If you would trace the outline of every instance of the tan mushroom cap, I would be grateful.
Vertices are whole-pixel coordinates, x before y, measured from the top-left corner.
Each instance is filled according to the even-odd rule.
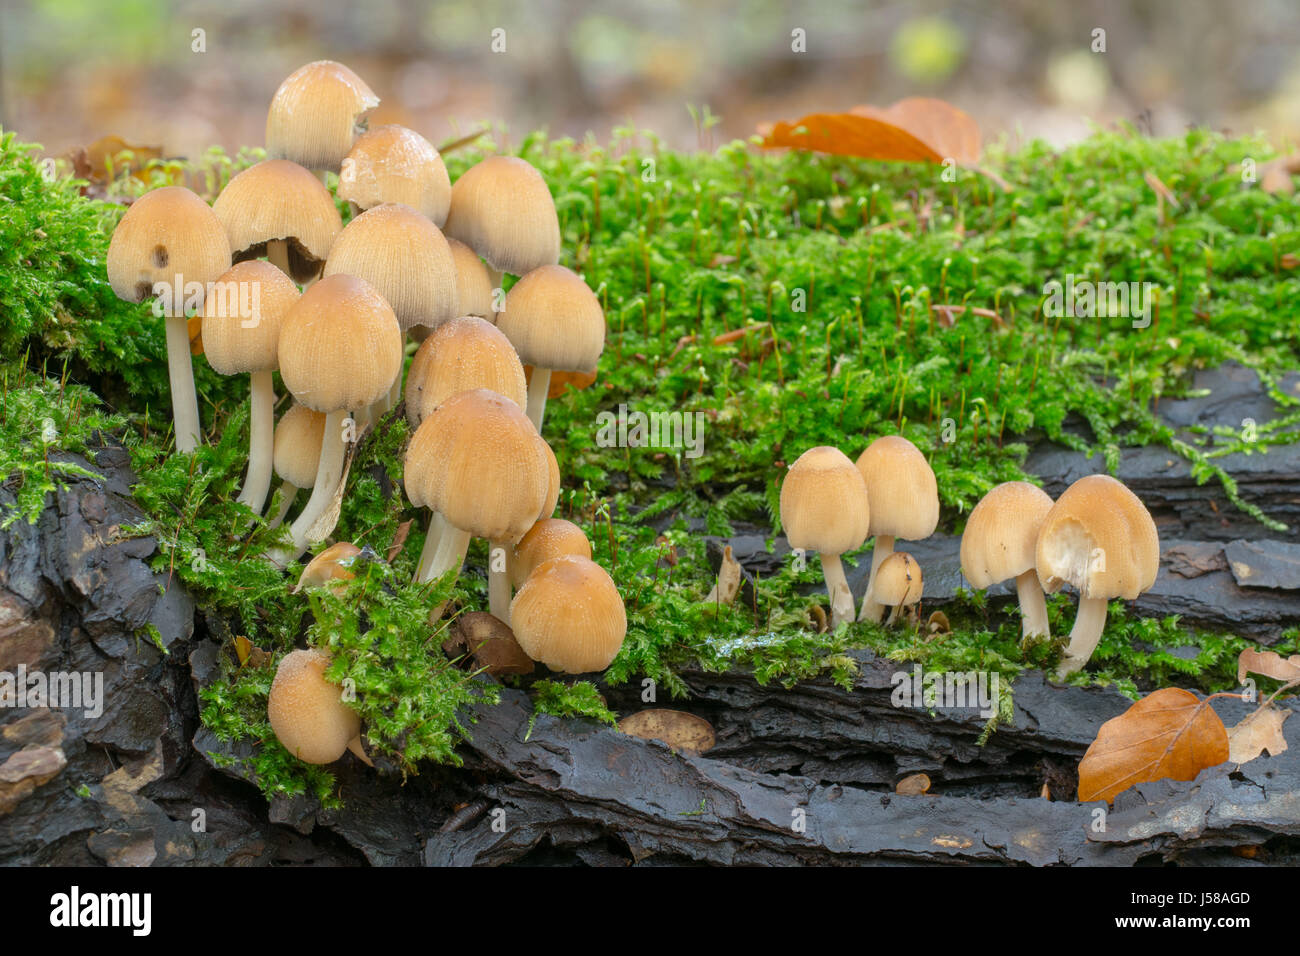
[[[474,316],[462,316],[442,324],[425,339],[413,357],[408,371],[405,389],[406,413],[411,426],[416,427],[440,404],[459,392],[480,388],[487,388],[511,400],[522,409],[526,403],[526,386],[523,369],[517,354],[507,338],[487,320]]]
[[[865,483],[850,459],[833,446],[817,446],[803,453],[790,467],[782,483],[780,494],[781,521],[791,547],[831,555],[840,555],[860,548],[866,540],[874,507],[869,500]]]
[[[1052,593],[1068,582],[1085,598],[1133,600],[1154,584],[1158,571],[1160,553],[1158,533],[1151,515],[1137,496],[1119,481],[1107,475],[1091,475],[1074,482],[1060,497],[1044,519],[1036,544],[1036,567],[1045,591]]]
[[[477,315],[495,323],[496,313],[493,308],[494,289],[487,268],[474,250],[458,240],[448,237],[448,243],[452,253],[456,269],[459,310],[462,315]]]
[[[365,114],[379,105],[380,100],[366,83],[349,68],[335,61],[321,60],[301,66],[282,82],[273,97],[268,111],[265,136],[267,156],[273,159],[287,159],[307,168],[337,171],[354,144],[360,123]]]
[[[448,244],[437,226],[410,207],[388,202],[362,213],[345,227],[330,248],[324,271],[325,276],[340,274],[354,275],[369,282],[391,306],[403,331],[417,325],[436,327],[458,314],[455,264]]]
[[[299,298],[283,319],[278,347],[281,375],[285,386],[300,403],[323,413],[364,408],[386,396],[404,361],[402,334],[396,318],[386,301],[367,282],[354,276],[333,275],[316,282]]]
[[[920,601],[923,588],[923,579],[920,566],[908,552],[895,551],[882,561],[877,572],[874,596],[880,604],[890,607],[914,605]]]
[[[565,519],[545,518],[536,523],[523,537],[515,547],[510,569],[513,586],[518,590],[537,567],[553,558],[569,555],[576,555],[589,559],[593,556],[589,539],[579,527]]]
[[[984,496],[971,512],[962,536],[960,554],[962,572],[975,588],[984,589],[1034,569],[1036,562],[1036,545],[1040,528],[1053,503],[1051,498],[1037,486],[1021,481],[1012,481],[997,485]]]
[[[616,585],[602,567],[589,559],[578,555],[565,555],[548,560],[537,567],[516,594],[511,604],[510,616],[516,639],[526,655],[554,670],[566,673],[587,673],[606,669],[620,650],[627,628],[626,611]]]
[[[316,275],[342,228],[341,218],[330,193],[313,174],[301,165],[282,159],[272,159],[249,167],[232,178],[214,202],[213,211],[224,226],[236,261],[265,256],[267,241],[284,240],[288,241],[291,272],[300,283]]]
[[[283,317],[300,295],[298,288],[281,270],[261,259],[237,263],[210,286],[202,311],[202,330],[204,353],[213,369],[224,375],[275,370],[278,366],[278,337]]]
[[[935,475],[926,458],[914,444],[902,436],[890,435],[875,439],[857,460],[856,467],[864,478],[871,501],[871,521],[870,536],[887,535],[908,540],[921,540],[930,536],[937,526],[939,515],[939,502]]]
[[[498,313],[496,323],[514,345],[524,363],[552,370],[594,372],[605,344],[605,318],[598,299],[580,276],[565,267],[553,265],[538,268],[524,275],[506,295],[504,312]]]
[[[220,220],[203,200],[185,187],[167,186],[145,193],[128,208],[112,234],[106,258],[106,269],[110,284],[118,298],[131,302],[142,302],[154,296],[154,284],[159,283],[175,284],[177,275],[182,276],[182,286],[171,310],[175,317],[184,315],[184,284],[195,282],[206,285],[231,267],[231,250],[225,230]]]
[[[337,589],[339,584],[355,578],[355,573],[351,570],[362,550],[350,542],[341,541],[324,549],[311,560],[302,571],[294,590],[298,592],[311,588],[327,585]]]
[[[274,435],[273,464],[275,472],[283,479],[297,488],[312,488],[315,482],[323,439],[326,415],[296,402],[286,411],[277,424]]]
[[[488,389],[459,392],[438,406],[417,428],[405,457],[406,494],[413,505],[439,511],[450,524],[477,537],[514,544],[535,524],[548,492],[548,465],[535,429],[516,403]]]
[[[550,445],[539,435],[538,440],[547,460],[548,488],[542,508],[538,516],[538,520],[549,518],[553,514],[558,503],[561,486],[561,478],[556,457]]]
[[[294,651],[286,655],[279,664],[268,696],[268,717],[276,737],[287,750],[305,762],[313,764],[327,764],[339,759],[360,731],[360,716],[342,701],[342,687],[328,681],[323,674],[331,659],[324,652],[312,649]]]
[[[338,199],[352,202],[363,211],[385,203],[399,203],[411,207],[440,227],[445,223],[450,204],[451,184],[443,159],[432,144],[417,132],[401,125],[385,125],[370,130],[359,136],[341,165],[337,190]]]
[[[520,276],[542,266],[558,263],[560,250],[560,231],[553,199],[542,175],[525,160],[511,156],[490,156],[469,168],[452,186],[450,207],[445,226],[447,235],[463,242],[485,259],[493,269]]]

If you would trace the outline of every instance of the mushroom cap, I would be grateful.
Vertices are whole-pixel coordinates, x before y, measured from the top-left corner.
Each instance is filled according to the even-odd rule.
[[[386,395],[400,371],[404,355],[402,334],[396,318],[386,301],[365,280],[349,275],[333,275],[316,282],[296,301],[283,319],[278,347],[281,375],[285,386],[300,403],[323,413],[364,408]]]
[[[328,681],[323,674],[331,659],[322,651],[310,649],[290,652],[280,661],[268,697],[268,717],[276,737],[287,750],[305,762],[313,764],[329,764],[340,758],[350,743],[360,733],[360,716],[343,702],[341,687]]]
[[[452,186],[450,207],[445,225],[447,235],[462,241],[484,258],[494,270],[521,276],[541,266],[558,263],[560,250],[560,231],[553,199],[544,179],[532,165],[519,157],[497,155],[488,157],[466,170]]]
[[[172,303],[175,316],[183,316],[184,284],[195,282],[206,285],[231,267],[231,250],[227,236],[220,220],[202,199],[185,187],[167,186],[145,193],[129,207],[113,232],[106,256],[107,276],[115,294],[127,302],[142,302],[154,296],[153,288],[156,283],[174,283],[179,274],[182,278],[181,301]]]
[[[866,483],[871,502],[871,519],[870,536],[887,535],[908,540],[920,540],[928,537],[936,530],[939,514],[939,502],[935,475],[926,458],[914,444],[902,436],[890,435],[876,439],[863,452],[855,464]]]
[[[275,472],[283,479],[297,488],[312,488],[315,482],[323,439],[326,415],[299,403],[294,403],[281,417],[275,428],[273,451],[273,464]]]
[[[833,555],[837,555],[856,550],[865,542],[874,508],[870,502],[864,480],[849,458],[832,446],[817,446],[806,451],[791,465],[782,483],[780,494],[780,517],[791,547]]]
[[[1076,588],[1082,597],[1132,600],[1155,584],[1160,556],[1158,533],[1151,515],[1137,496],[1118,480],[1102,474],[1083,477],[1068,487],[1045,516],[1036,543],[1036,567],[1045,591],[1051,594],[1067,583]]]
[[[522,409],[526,406],[526,386],[523,369],[515,350],[503,333],[486,320],[475,316],[462,316],[442,324],[427,337],[413,356],[405,385],[406,414],[412,426],[417,427],[438,405],[459,392],[480,388],[487,388],[509,399]]]
[[[554,512],[557,505],[561,487],[561,478],[556,457],[550,445],[538,434],[538,440],[547,460],[548,478],[548,486],[546,496],[541,510],[538,516],[538,520],[549,518]]]
[[[428,507],[441,513],[450,524],[475,536],[513,544],[523,536],[536,521],[548,491],[548,466],[535,429],[517,403],[485,388],[458,393],[441,404],[422,421],[411,440],[405,459],[405,481],[407,497],[416,507]]]
[[[284,159],[272,159],[255,164],[234,176],[215,200],[212,210],[224,226],[236,262],[266,255],[266,242],[273,240],[285,240],[289,242],[291,270],[295,279],[302,281],[315,276],[342,228],[342,221],[331,195],[324,185],[304,167]]]
[[[584,532],[576,525],[564,519],[554,518],[545,518],[540,520],[523,536],[515,547],[510,568],[512,584],[516,589],[520,588],[538,566],[554,558],[566,555],[576,555],[589,559],[593,556],[591,544]]]
[[[440,227],[445,223],[450,204],[451,184],[443,159],[431,143],[415,131],[401,125],[386,125],[369,130],[358,137],[341,165],[337,191],[338,199],[352,202],[362,211],[386,203],[399,203],[411,207]]]
[[[982,498],[971,512],[961,539],[961,569],[974,587],[983,589],[1036,568],[1036,543],[1043,520],[1052,507],[1052,499],[1041,489],[1027,482],[1013,481],[997,485]]]
[[[873,593],[874,599],[884,606],[909,606],[917,603],[921,599],[923,587],[923,579],[920,566],[910,554],[900,551],[895,551],[882,561],[877,570]]]
[[[298,580],[296,587],[297,591],[355,579],[355,573],[351,570],[357,556],[362,554],[362,549],[348,541],[341,541],[324,549],[305,566]]]
[[[340,274],[354,275],[369,282],[390,304],[404,332],[415,325],[438,326],[457,314],[457,293],[454,261],[446,240],[436,225],[409,206],[385,202],[354,218],[339,234],[330,248],[324,271],[325,276]]]
[[[605,337],[605,318],[598,299],[580,276],[565,267],[550,265],[537,268],[520,278],[506,295],[505,308],[496,318],[496,323],[515,346],[524,363],[547,369],[567,371],[594,372],[604,347]]]
[[[511,604],[510,615],[515,636],[524,653],[554,670],[567,673],[588,673],[605,669],[618,653],[626,634],[627,622],[623,601],[614,582],[600,565],[580,555],[563,555],[544,562],[536,568],[516,594]]]
[[[359,124],[365,114],[379,105],[380,100],[365,82],[345,65],[329,60],[310,62],[296,70],[283,81],[272,98],[267,117],[265,137],[267,155],[272,159],[287,159],[310,169],[338,170],[343,160],[353,147]]]
[[[474,250],[458,240],[448,237],[448,243],[455,263],[459,310],[462,315],[477,315],[495,323],[497,313],[493,309],[494,289],[487,268]]]
[[[300,295],[298,288],[281,270],[261,259],[237,263],[210,286],[202,310],[202,329],[204,353],[213,369],[224,375],[268,371],[278,368],[278,337],[283,317]]]

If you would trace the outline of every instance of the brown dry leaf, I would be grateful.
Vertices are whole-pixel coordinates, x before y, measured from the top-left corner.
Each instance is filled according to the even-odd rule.
[[[202,316],[194,316],[187,319],[187,329],[191,355],[195,356],[202,355],[204,351],[201,332],[202,326]]]
[[[131,144],[117,136],[110,135],[101,138],[83,149],[72,150],[67,156],[73,164],[75,176],[100,185],[108,184],[113,178],[121,178],[123,172],[128,170],[133,177],[143,180],[141,173],[150,161],[163,158],[162,147]]]
[[[1253,673],[1285,682],[1290,682],[1300,679],[1300,653],[1284,659],[1274,651],[1257,651],[1246,649],[1240,653],[1238,661],[1237,682],[1242,683],[1245,679],[1247,673]]]
[[[1266,749],[1270,756],[1275,756],[1289,749],[1282,730],[1282,725],[1292,712],[1266,705],[1257,709],[1228,731],[1229,749],[1229,760],[1240,765],[1259,757]]]
[[[917,773],[905,777],[896,784],[895,793],[901,795],[922,795],[928,793],[931,786],[931,779],[924,773]]]
[[[1259,184],[1261,189],[1267,193],[1289,195],[1295,192],[1295,186],[1292,178],[1293,174],[1300,173],[1300,156],[1289,156],[1272,160],[1263,164],[1259,168]]]
[[[716,736],[709,722],[693,714],[669,709],[649,709],[626,717],[619,721],[618,728],[624,734],[647,740],[659,740],[675,750],[699,754],[706,752],[716,744]]]
[[[1205,700],[1182,688],[1166,688],[1151,693],[1134,704],[1123,714],[1104,723],[1096,739],[1088,749],[1079,766],[1078,798],[1082,803],[1103,800],[1109,803],[1120,793],[1138,783],[1167,779],[1185,781],[1194,779],[1201,770],[1218,765],[1228,759],[1229,745],[1226,727]]]
[[[409,519],[400,523],[396,530],[392,541],[386,553],[386,560],[390,563],[394,560],[401,551],[408,537],[414,519]]]
[[[961,164],[971,164],[979,159],[982,149],[978,126],[968,114],[940,100],[925,98],[906,98],[884,109],[866,105],[857,106],[846,113],[816,113],[805,116],[793,123],[777,122],[766,131],[762,145],[766,148],[784,147],[875,159],[940,163],[949,158]]]
[[[732,549],[729,545],[725,547],[716,581],[714,587],[701,603],[731,605],[738,593],[742,577],[741,566],[734,558]]]
[[[944,158],[951,158],[964,165],[976,163],[982,154],[982,138],[977,124],[970,115],[943,100],[921,97],[909,97],[898,101],[883,111],[867,105],[855,107],[849,112],[882,119],[907,131],[931,147]]]
[[[729,265],[738,261],[738,257],[734,255],[728,255],[719,253],[715,253],[711,259],[709,264],[709,268],[717,268],[724,265]]]
[[[471,654],[477,667],[494,676],[513,674],[531,674],[535,668],[535,662],[523,652],[509,626],[488,612],[468,612],[459,616],[442,646],[445,653],[455,655],[463,650]]]
[[[596,372],[590,373],[572,372],[553,370],[548,388],[548,400],[559,398],[570,388],[581,391],[586,389],[595,382],[597,376]],[[530,365],[524,365],[526,383],[530,382],[534,367]]]
[[[271,659],[270,653],[254,645],[245,636],[239,635],[234,638],[235,650],[240,666],[260,667]]]
[[[1040,791],[1040,798],[1051,801],[1051,793],[1049,785],[1045,781]]]

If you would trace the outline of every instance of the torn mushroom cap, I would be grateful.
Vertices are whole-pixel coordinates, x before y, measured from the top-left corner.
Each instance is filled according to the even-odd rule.
[[[832,555],[840,555],[857,549],[865,542],[875,506],[869,499],[865,483],[851,460],[836,448],[819,445],[803,453],[790,467],[781,485],[780,498],[781,521],[791,547]]]
[[[386,396],[404,361],[402,335],[392,308],[367,282],[354,276],[334,275],[314,283],[293,305],[282,321],[278,347],[281,375],[285,386],[301,404],[323,413],[364,408]]]
[[[494,270],[521,276],[541,266],[558,263],[560,250],[560,232],[553,199],[542,175],[525,160],[511,156],[490,156],[471,167],[453,184],[450,207],[445,226],[447,235],[463,242],[485,259]]]
[[[553,558],[568,555],[577,555],[591,560],[592,554],[591,544],[584,532],[573,523],[563,519],[545,518],[537,522],[523,537],[515,547],[510,568],[512,584],[518,590],[537,567]]]
[[[365,114],[379,105],[380,100],[365,82],[347,67],[334,61],[323,60],[309,63],[296,70],[282,82],[274,95],[268,111],[265,134],[267,155],[273,159],[287,159],[307,168],[337,171],[354,144],[359,126]]]
[[[409,206],[386,202],[354,218],[340,233],[330,249],[324,271],[325,276],[344,274],[356,276],[369,282],[390,304],[404,332],[415,325],[436,327],[457,315],[457,296],[454,261],[448,244],[437,226]]]
[[[327,764],[339,759],[360,731],[360,716],[343,702],[341,686],[329,682],[323,674],[331,659],[324,652],[313,650],[294,650],[282,659],[277,669],[268,697],[268,717],[275,736],[287,750],[305,762],[313,764]]]
[[[271,240],[287,240],[290,270],[295,281],[304,282],[318,274],[332,244],[342,229],[342,221],[331,195],[324,185],[304,167],[283,159],[263,161],[235,175],[216,199],[212,209],[224,226],[236,261],[259,258],[267,254],[266,245]]]
[[[605,669],[618,653],[626,633],[627,622],[623,601],[612,579],[597,563],[578,555],[565,555],[548,560],[537,567],[516,594],[511,604],[510,616],[516,639],[526,654],[554,670],[567,673],[588,673]]]
[[[478,389],[458,393],[439,405],[417,428],[405,456],[405,493],[413,505],[439,511],[450,524],[475,536],[513,544],[536,522],[548,492],[548,465],[535,429],[516,403],[488,389]]]
[[[962,536],[960,554],[962,571],[975,588],[984,589],[1034,569],[1036,561],[1036,544],[1043,521],[1053,505],[1052,499],[1041,489],[1027,482],[1013,481],[1000,484],[989,491],[972,510]]]
[[[877,573],[875,597],[880,604],[888,607],[909,606],[918,603],[922,596],[923,580],[920,565],[906,552],[896,551],[881,562]]]
[[[595,370],[605,342],[605,319],[598,299],[580,276],[565,267],[554,265],[536,269],[522,277],[510,290],[505,299],[505,309],[497,317],[497,325],[515,346],[523,362],[545,369],[587,372]]]
[[[463,316],[444,323],[430,334],[415,353],[408,371],[405,390],[407,420],[415,427],[445,400],[460,392],[477,388],[487,388],[511,400],[522,409],[526,403],[526,386],[523,368],[509,339],[487,320],[474,316]]]
[[[273,464],[277,474],[296,488],[310,488],[314,485],[320,458],[326,415],[296,402],[286,411],[277,424],[274,439]]]
[[[221,221],[202,199],[184,187],[170,186],[148,192],[132,203],[113,232],[106,257],[107,276],[115,294],[127,302],[142,302],[154,296],[155,283],[165,283],[171,288],[180,274],[183,284],[195,282],[206,285],[231,267],[231,248]],[[177,317],[184,315],[183,288],[175,292],[170,315]]]
[[[1044,518],[1036,544],[1036,566],[1045,591],[1051,594],[1067,583],[1077,589],[1083,598],[1133,600],[1154,585],[1159,565],[1159,539],[1152,517],[1137,496],[1119,481],[1107,475],[1093,475],[1079,479],[1064,492]]]
[[[298,288],[281,270],[261,259],[237,263],[211,285],[202,311],[202,331],[205,355],[213,369],[224,375],[274,370],[278,368],[278,337],[283,317],[299,296]]]
[[[871,535],[885,535],[908,540],[920,540],[928,537],[936,530],[939,514],[939,502],[935,475],[924,455],[906,438],[891,435],[879,438],[870,444],[857,460],[856,467],[864,479],[871,501]]]
[[[351,543],[344,541],[325,548],[306,565],[296,585],[296,591],[349,580],[356,577],[352,569],[358,556],[362,554],[362,549]]]
[[[451,186],[447,170],[439,153],[423,136],[403,125],[386,125],[369,130],[358,137],[341,165],[337,191],[338,199],[352,202],[363,211],[385,203],[400,203],[410,207],[440,227],[445,224],[450,204]]]

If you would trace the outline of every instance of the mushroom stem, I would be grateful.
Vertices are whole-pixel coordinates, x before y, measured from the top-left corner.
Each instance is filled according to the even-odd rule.
[[[458,569],[463,565],[471,538],[470,533],[452,525],[437,511],[431,515],[430,527],[416,572],[415,583],[426,583],[441,577],[452,569]]]
[[[877,623],[881,622],[885,607],[874,600],[874,588],[879,567],[894,551],[895,537],[891,535],[876,535],[873,547],[872,566],[870,575],[859,615],[859,620],[865,620]]]
[[[527,416],[540,434],[547,400],[552,370],[534,367],[527,391]]]
[[[292,279],[289,262],[288,249],[288,241],[284,239],[268,240],[266,248],[267,257],[270,264],[280,269],[284,274]]]
[[[832,628],[843,622],[853,622],[855,618],[853,597],[845,576],[840,556],[822,553],[820,557],[832,611]]]
[[[1044,595],[1036,569],[1031,567],[1016,578],[1017,593],[1022,615],[1022,637],[1039,636],[1049,636],[1050,630]]]
[[[287,516],[297,496],[298,488],[288,481],[283,481],[276,493],[280,498],[280,507],[276,514],[268,524],[268,528],[275,528],[280,526]]]
[[[248,470],[238,501],[246,505],[256,513],[260,513],[265,504],[271,481],[274,446],[274,408],[275,400],[271,370],[261,370],[250,373],[251,408],[250,415],[250,452]]]
[[[489,609],[491,614],[499,620],[508,625],[510,621],[511,590],[508,561],[512,549],[507,541],[491,541],[489,548]],[[501,570],[497,570],[495,554],[499,547],[505,556]]]
[[[1075,621],[1070,636],[1070,641],[1056,675],[1058,679],[1062,679],[1082,669],[1094,651],[1101,637],[1107,612],[1107,599],[1087,597],[1081,595]]]
[[[329,412],[324,425],[321,453],[316,477],[311,496],[290,529],[296,553],[288,557],[290,561],[309,546],[308,533],[317,520],[330,505],[338,488],[346,455],[346,443],[344,439],[344,428],[348,415],[346,409]]]
[[[892,627],[899,615],[902,609],[902,605],[900,604],[894,606],[891,610],[889,615],[885,622],[885,627]]]
[[[196,392],[194,383],[187,318],[181,315],[165,317],[165,328],[176,447],[178,452],[188,454],[195,450],[199,442],[200,431]]]

